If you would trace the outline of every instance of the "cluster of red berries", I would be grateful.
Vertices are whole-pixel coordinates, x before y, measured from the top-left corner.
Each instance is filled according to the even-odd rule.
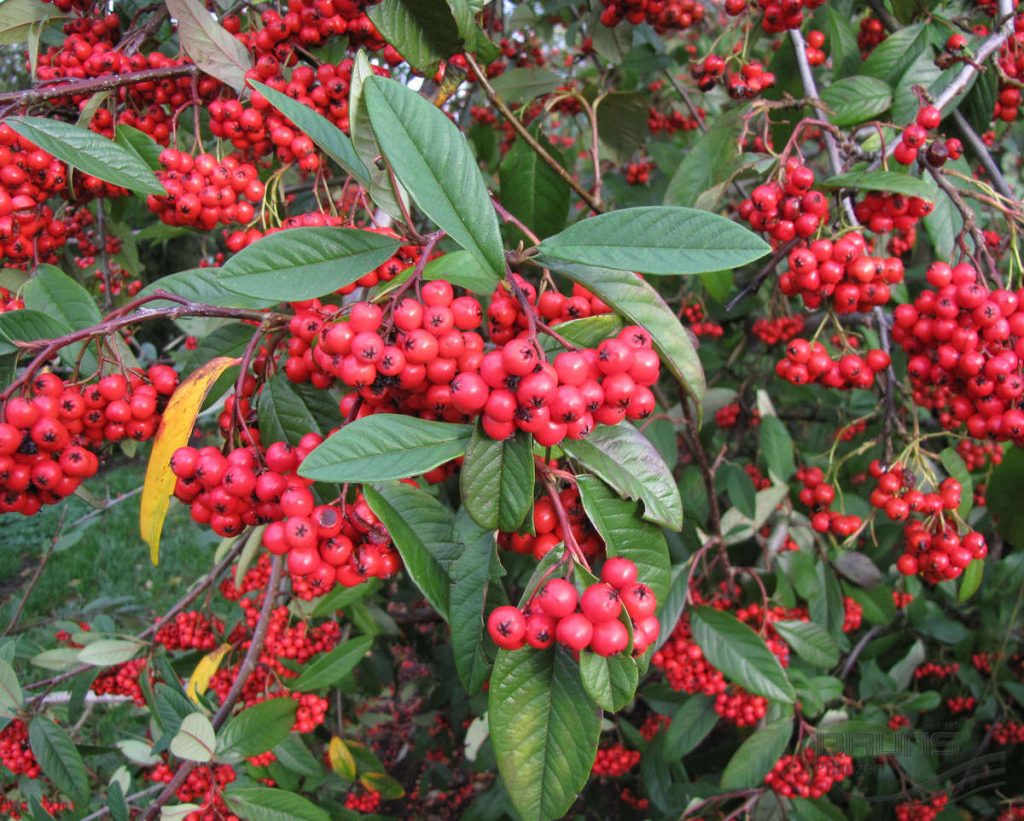
[[[809,342],[802,338],[795,338],[786,345],[786,358],[778,361],[775,368],[776,374],[792,384],[798,385],[818,383],[837,389],[866,389],[871,387],[877,374],[887,368],[891,362],[890,356],[880,349],[869,350],[864,356],[853,353],[845,353],[837,359],[833,359],[825,345],[819,341]]]
[[[645,185],[649,183],[651,173],[654,168],[654,164],[648,160],[642,160],[627,164],[625,171],[627,184],[632,185]]]
[[[751,694],[737,684],[730,684],[726,692],[717,695],[714,707],[715,712],[724,719],[734,724],[738,727],[752,727],[767,715],[768,700],[762,696]]]
[[[198,804],[202,809],[191,812],[184,816],[185,821],[205,821],[209,818],[238,821],[238,816],[232,815],[221,793],[227,785],[235,781],[237,777],[235,770],[231,765],[222,764],[196,766],[191,772],[174,794],[184,803]],[[176,775],[176,769],[165,762],[159,762],[145,776],[154,783],[170,783]]]
[[[380,792],[366,789],[361,787],[357,787],[349,792],[346,797],[344,804],[345,808],[352,811],[364,814],[372,814],[377,812],[380,807],[381,801],[381,796]]]
[[[715,422],[718,427],[725,428],[731,428],[736,425],[741,415],[744,411],[739,402],[732,402],[718,409],[714,415]],[[756,427],[760,425],[761,419],[759,411],[755,408],[748,413],[749,418],[748,422],[751,427]]]
[[[499,532],[497,542],[500,547],[525,555],[531,555],[538,561],[558,544],[566,540],[567,536],[557,514],[554,502],[546,496],[535,501],[532,515],[533,533],[515,533]],[[586,515],[576,484],[571,484],[559,491],[559,502],[565,512],[570,526],[571,535],[586,558],[591,559],[604,555],[604,543]]]
[[[968,713],[973,712],[976,706],[976,701],[974,697],[969,696],[958,695],[946,699],[946,705],[950,712],[954,714]]]
[[[817,753],[813,748],[807,747],[798,755],[786,755],[779,759],[764,779],[766,785],[778,794],[786,797],[819,798],[826,794],[834,784],[842,782],[854,773],[852,758],[845,754],[826,755]]]
[[[680,131],[694,131],[700,128],[698,118],[674,109],[663,111],[653,106],[648,110],[648,128],[652,135],[663,134],[671,135]],[[701,108],[697,107],[697,111],[702,118],[705,113]]]
[[[779,317],[774,319],[762,318],[755,320],[752,327],[752,332],[765,344],[771,346],[788,341],[798,335],[804,330],[805,324],[804,316],[799,315]]]
[[[811,510],[811,527],[818,533],[831,533],[838,537],[843,538],[850,536],[861,527],[862,522],[859,516],[843,514],[831,509],[836,497],[835,487],[825,482],[823,470],[817,467],[802,467],[796,471],[796,479],[803,485],[798,494],[799,501]]]
[[[1024,744],[1024,723],[1013,721],[1000,721],[986,726],[986,732],[990,734],[993,741],[1002,746]]]
[[[682,316],[687,322],[689,328],[695,336],[700,337],[707,336],[713,338],[721,338],[724,334],[724,329],[722,325],[706,320],[706,314],[703,306],[697,302],[692,302],[684,305],[682,311]]]
[[[904,552],[897,561],[897,569],[905,575],[919,575],[926,581],[933,584],[957,578],[973,560],[983,560],[989,551],[982,533],[972,530],[961,536],[956,524],[938,515],[927,520],[913,519],[904,526]]]
[[[621,777],[637,766],[641,758],[640,750],[630,750],[620,743],[616,743],[600,747],[597,751],[595,760],[592,766],[592,774],[601,777]]]
[[[948,802],[948,796],[944,793],[940,793],[929,799],[914,801],[903,802],[895,806],[894,810],[897,821],[933,821],[945,808]]]
[[[147,195],[148,208],[168,225],[194,227],[206,231],[213,230],[218,224],[245,223],[252,221],[255,215],[254,205],[263,201],[264,187],[254,166],[229,155],[221,162],[212,154],[204,153],[194,157],[186,152],[168,148],[160,153],[159,160],[165,171],[156,173],[167,192],[167,196]]]
[[[842,629],[843,633],[851,633],[861,628],[863,617],[863,609],[861,605],[849,596],[844,596],[843,602],[844,606],[844,619]]]
[[[18,821],[23,818],[31,818],[33,811],[27,801],[18,801],[0,798],[0,816]],[[71,810],[74,805],[42,795],[39,799],[39,806],[52,817],[57,818],[61,813]]]
[[[45,504],[55,504],[73,493],[83,480],[94,475],[99,467],[97,453],[104,444],[128,438],[143,442],[153,437],[159,424],[162,406],[177,385],[177,373],[166,365],[153,365],[146,371],[130,371],[127,375],[113,374],[88,385],[66,383],[55,374],[48,372],[39,375],[32,382],[33,398],[13,397],[3,406],[0,427],[0,513],[16,512],[32,516]]]
[[[1021,103],[1020,79],[1024,76],[1024,22],[1019,14],[1014,17],[1014,33],[1003,44],[998,55],[999,75],[998,95],[995,101],[993,117],[1007,123],[1015,122],[1019,114]]]
[[[103,669],[90,686],[90,690],[97,695],[112,695],[127,696],[131,698],[137,706],[145,706],[146,700],[139,680],[146,666],[146,660],[142,658],[136,658],[115,666]]]
[[[828,219],[829,213],[828,199],[821,192],[812,190],[815,179],[814,171],[794,157],[785,162],[783,180],[760,184],[753,189],[749,198],[743,200],[738,207],[739,216],[751,225],[754,230],[768,234],[777,245],[796,239],[812,237]]]
[[[674,627],[672,634],[652,658],[652,665],[663,670],[668,684],[674,689],[683,691],[691,694],[700,693],[710,696],[719,694],[725,691],[727,684],[721,672],[705,659],[703,651],[694,641],[688,613],[685,612]]]
[[[19,719],[14,719],[0,731],[0,763],[8,770],[15,775],[25,775],[29,778],[34,779],[38,778],[42,772],[30,746],[28,729],[25,723]]]
[[[154,637],[154,642],[170,650],[198,650],[206,652],[213,650],[217,645],[218,640],[215,634],[224,634],[224,624],[215,617],[208,617],[197,611],[188,611],[176,614],[175,618],[159,629]]]
[[[858,439],[867,429],[867,419],[861,419],[842,426],[835,431],[834,439],[849,442]]]
[[[866,59],[874,49],[887,38],[888,34],[883,23],[877,18],[868,15],[860,21],[857,37],[858,46],[862,59]]]
[[[663,34],[672,31],[683,31],[698,23],[704,18],[705,8],[698,0],[600,0],[604,8],[600,16],[601,24],[610,27],[615,27],[624,20],[633,25],[638,25],[645,22],[653,27],[658,33]]]
[[[528,644],[535,649],[546,649],[556,642],[574,651],[589,649],[597,655],[611,656],[625,651],[629,645],[629,631],[620,617],[624,608],[633,626],[633,652],[640,654],[657,639],[660,628],[655,612],[657,604],[653,591],[646,585],[637,581],[637,566],[628,559],[613,557],[606,560],[601,573],[601,580],[586,587],[581,596],[574,584],[563,578],[553,578],[544,583],[523,610],[513,606],[501,606],[492,611],[487,621],[488,632],[495,644],[506,650],[516,650]]]
[[[952,662],[948,664],[943,664],[936,662],[929,661],[921,663],[914,671],[914,679],[919,680],[925,678],[933,678],[941,680],[954,677],[959,672],[960,666],[958,662]]]
[[[937,261],[928,268],[925,276],[935,290],[923,290],[911,303],[898,306],[894,313],[893,337],[910,355],[908,366],[915,403],[934,412],[945,429],[954,430],[963,425],[971,438],[1024,443],[1024,412],[1019,407],[1024,388],[1021,358],[1024,354],[1024,307],[1021,303],[1022,291],[990,290],[979,280],[978,273],[970,264],[948,265]]]
[[[805,40],[805,51],[808,63],[812,66],[820,66],[824,64],[826,59],[826,55],[823,49],[825,44],[826,38],[823,32],[816,30],[812,30],[807,33]]]
[[[911,165],[917,160],[920,152],[925,148],[928,138],[928,132],[938,127],[942,118],[941,110],[929,105],[919,109],[915,118],[915,122],[905,127],[893,152],[893,158],[898,162],[905,165]],[[945,141],[936,139],[925,149],[925,159],[932,166],[942,166],[950,157],[950,148]]]
[[[911,513],[934,515],[956,510],[960,506],[962,489],[959,482],[951,477],[943,479],[936,492],[923,492],[917,488],[917,479],[914,473],[898,463],[885,467],[876,459],[870,464],[869,471],[878,482],[868,501],[875,507],[884,510],[889,520],[899,522],[906,521]]]
[[[877,234],[895,233],[889,243],[888,250],[895,256],[901,256],[910,250],[916,243],[916,224],[933,210],[933,204],[919,197],[877,192],[868,192],[863,199],[855,205],[854,210],[857,219],[871,231]]]
[[[963,439],[956,446],[956,451],[963,460],[969,472],[976,472],[985,468],[987,464],[1000,465],[1003,459],[1003,451],[1001,446],[995,442],[987,441],[976,441],[969,439]]]
[[[824,0],[757,0],[757,6],[763,13],[761,24],[764,31],[770,34],[780,33],[792,29],[799,29],[804,21],[804,10],[814,10],[823,4]],[[731,16],[737,16],[745,12],[749,6],[747,0],[726,0],[725,7],[726,13]]]

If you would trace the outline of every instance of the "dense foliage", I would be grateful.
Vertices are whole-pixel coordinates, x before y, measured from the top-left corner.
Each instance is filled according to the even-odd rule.
[[[1024,274],[1020,254],[1024,17],[1011,2],[756,0],[292,0],[276,3],[3,0],[0,43],[18,47],[28,86],[0,93],[0,515],[45,520],[54,530],[36,571],[8,589],[8,625],[0,644],[0,813],[9,818],[321,820],[331,818],[1024,818],[1024,619],[1024,454]],[[210,546],[176,602],[159,607],[127,577],[124,597],[47,603],[47,619],[22,618],[42,574],[126,506],[138,506],[139,534],[117,548],[158,562],[206,532]],[[136,490],[105,497],[98,477],[133,459],[147,466]],[[95,510],[67,521],[72,496]]]

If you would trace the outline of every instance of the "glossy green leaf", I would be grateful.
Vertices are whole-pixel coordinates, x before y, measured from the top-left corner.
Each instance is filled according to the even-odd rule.
[[[139,654],[143,647],[141,643],[133,640],[115,639],[103,639],[86,644],[78,653],[79,660],[83,663],[102,667],[118,665],[130,660]]]
[[[655,206],[618,210],[586,219],[543,241],[539,247],[545,257],[585,265],[599,265],[619,270],[668,275],[695,274],[739,267],[766,255],[772,249],[761,238],[732,220],[701,210],[681,207]]]
[[[651,95],[645,91],[612,91],[602,95],[596,102],[598,125],[598,133],[601,150],[601,158],[619,164],[626,164],[633,154],[642,147],[648,135],[647,126],[648,113],[651,105]]]
[[[194,712],[184,718],[177,733],[170,742],[170,752],[177,757],[185,760],[203,763],[211,761],[215,753],[216,743],[215,731],[210,721],[203,713]]]
[[[541,651],[530,648],[512,652],[500,650],[492,673],[489,694],[488,723],[500,774],[513,804],[524,821],[543,821],[560,818],[568,811],[588,779],[596,753],[600,732],[600,710],[587,696],[580,679],[579,666],[565,649],[559,647]]]
[[[517,140],[502,160],[499,170],[501,197],[503,206],[542,239],[557,233],[565,227],[569,211],[571,192],[567,183],[523,140]],[[561,152],[549,143],[545,137],[538,132],[535,137],[560,164],[565,165]],[[516,235],[525,240],[524,236],[515,229]]]
[[[720,787],[724,790],[735,790],[751,788],[761,785],[763,779],[788,748],[793,729],[793,719],[787,718],[766,725],[760,728],[743,743],[731,758],[722,775]]]
[[[0,45],[15,45],[23,43],[29,38],[32,28],[41,26],[51,19],[61,17],[61,12],[55,5],[37,0],[5,0],[0,6]]]
[[[366,79],[363,91],[371,124],[381,149],[397,176],[420,208],[437,226],[478,259],[485,268],[500,276],[504,274],[506,266],[498,221],[483,180],[470,147],[456,125],[426,99],[394,81],[374,76]]]
[[[23,701],[22,691],[16,673],[8,661],[0,659],[0,716],[10,718],[22,707]]]
[[[290,734],[298,704],[293,698],[279,697],[266,700],[245,709],[231,718],[223,728],[217,740],[217,759],[221,761],[236,761],[263,753],[273,748]]]
[[[598,476],[626,498],[644,501],[644,518],[676,531],[682,529],[683,513],[681,496],[671,472],[649,440],[628,422],[612,426],[598,426],[588,438],[581,440],[565,439],[561,447],[571,457]]]
[[[94,299],[85,288],[58,268],[50,265],[40,265],[33,276],[26,284],[22,292],[26,309],[35,310],[63,323],[72,330],[79,330],[99,324],[102,317]],[[90,349],[81,357],[81,370],[85,373],[92,373],[99,367],[95,355]],[[76,361],[85,343],[78,343],[67,351]]]
[[[794,452],[793,441],[785,425],[775,416],[763,416],[758,431],[761,455],[769,471],[774,477],[776,481],[785,482],[792,476],[795,471]]]
[[[706,133],[699,138],[688,151],[668,182],[663,201],[665,205],[680,206],[694,206],[701,194],[727,179],[732,171],[739,151],[738,145],[745,108],[741,107],[724,112],[715,119]]]
[[[605,542],[607,555],[627,558],[637,565],[639,580],[651,587],[660,605],[669,589],[671,574],[670,558],[665,537],[659,527],[643,520],[639,514],[639,503],[622,500],[603,482],[591,476],[578,476],[578,485],[581,498],[586,514]]]
[[[857,75],[840,79],[821,90],[821,98],[829,110],[829,119],[835,126],[846,127],[877,118],[892,105],[892,93],[887,83],[873,77]]]
[[[957,511],[958,515],[965,520],[973,507],[974,485],[970,472],[960,454],[952,446],[942,450],[939,455],[942,464],[949,476],[958,481],[961,486],[961,502]]]
[[[462,547],[461,556],[450,566],[449,611],[455,667],[463,686],[470,695],[480,690],[490,673],[490,664],[484,650],[485,605],[492,563],[495,559],[495,541],[493,529],[482,528],[471,520],[464,507],[456,517],[456,536]]]
[[[751,692],[776,701],[792,703],[795,697],[793,688],[778,660],[770,651],[761,637],[731,614],[708,607],[697,607],[692,612],[691,621],[694,639],[701,648],[706,658],[726,676]]]
[[[228,289],[248,296],[279,301],[296,301],[323,296],[352,283],[390,258],[400,246],[397,240],[375,232],[333,227],[292,228],[267,235],[228,259],[220,271],[220,283]]]
[[[289,791],[261,786],[236,787],[231,786],[224,793],[224,798],[231,809],[236,815],[249,821],[331,821],[332,816],[326,811],[318,807],[306,798]]]
[[[36,716],[29,725],[29,745],[34,756],[43,772],[61,792],[78,802],[87,803],[90,792],[87,772],[80,753],[65,730],[45,716]]]
[[[144,296],[160,291],[189,300],[222,307],[249,309],[261,309],[275,304],[280,300],[247,296],[227,290],[222,283],[220,267],[190,269],[163,277],[148,285],[139,294]],[[172,307],[175,303],[163,300],[155,300],[146,305],[151,308]]]
[[[439,422],[395,414],[374,414],[354,421],[329,437],[303,460],[298,473],[306,478],[336,483],[377,482],[420,475],[462,455],[469,443],[473,430],[469,425]]]
[[[655,347],[662,359],[662,363],[698,401],[704,395],[705,379],[701,364],[688,331],[683,327],[675,313],[671,310],[657,291],[641,278],[629,272],[560,263],[541,260],[541,264],[545,264],[585,287],[625,318],[645,328],[651,333]]]
[[[499,278],[488,270],[483,268],[475,257],[467,251],[454,251],[430,262],[423,269],[423,280],[445,279],[455,286],[464,288],[478,294],[489,295],[498,284]]]
[[[831,6],[825,5],[825,11],[828,24],[827,41],[832,61],[833,77],[839,79],[855,73],[861,61],[860,50],[857,41],[857,33],[849,18]]]
[[[895,171],[856,171],[830,177],[821,182],[821,186],[833,188],[849,188],[861,190],[903,194],[907,196],[915,196],[930,201],[935,199],[936,190],[931,183],[921,178]]]
[[[880,79],[893,88],[903,74],[927,46],[928,36],[924,26],[919,23],[899,30],[893,33],[877,46],[863,63],[861,69],[862,74]]]
[[[965,570],[962,577],[958,594],[958,601],[962,603],[968,601],[980,587],[984,574],[984,561],[976,559],[971,561]]]
[[[252,68],[252,59],[246,46],[225,29],[214,19],[201,0],[167,0],[168,11],[177,22],[177,32],[182,49],[201,70],[229,86],[240,94],[244,90],[246,72]]]
[[[555,91],[564,81],[558,74],[547,68],[532,66],[510,68],[492,80],[492,87],[504,101],[513,104],[528,102],[535,98]]]
[[[533,504],[535,477],[532,435],[519,430],[511,439],[496,441],[487,436],[478,423],[468,444],[460,474],[460,490],[464,505],[470,516],[482,527],[509,532],[517,531]]]
[[[630,703],[634,697],[639,677],[639,670],[636,660],[630,655],[621,653],[607,658],[586,650],[580,652],[579,671],[584,690],[601,708],[609,712],[617,712]]]
[[[342,422],[337,403],[326,391],[312,389],[308,386],[291,382],[284,373],[277,373],[266,382],[259,396],[258,407],[259,431],[267,437],[266,441],[285,441],[296,447],[304,435],[313,432],[324,434]]]
[[[624,326],[622,319],[614,314],[602,314],[594,316],[571,320],[557,324],[557,334],[578,348],[596,348],[600,342],[618,334]],[[553,337],[543,334],[539,336],[542,346],[548,354],[564,351],[563,345]]]
[[[413,68],[428,75],[435,73],[440,61],[459,51],[462,43],[457,22],[451,5],[445,0],[384,0],[366,11],[384,40],[392,45]]]
[[[795,652],[799,656],[813,666],[828,668],[835,666],[839,659],[839,647],[830,634],[817,624],[796,620],[773,621],[773,625],[778,633]]]
[[[334,686],[363,660],[373,643],[373,638],[369,636],[362,636],[341,643],[329,652],[318,657],[304,668],[299,677],[289,682],[289,689],[301,692],[308,692]]]
[[[390,537],[401,557],[405,571],[440,615],[447,620],[449,615],[450,570],[461,552],[454,535],[454,516],[451,510],[422,489],[398,482],[392,482],[373,486],[364,486],[363,490],[367,503],[388,530]]]
[[[698,693],[688,698],[675,712],[669,726],[665,731],[663,750],[669,760],[678,760],[698,747],[719,721],[719,715],[713,710],[714,700],[710,697]]]
[[[304,134],[309,138],[344,170],[353,176],[365,187],[369,186],[370,178],[364,163],[357,154],[348,136],[332,122],[309,107],[283,93],[251,78],[248,82],[276,108],[280,111]]]
[[[136,153],[149,168],[154,171],[160,170],[162,166],[159,161],[159,156],[163,148],[148,134],[128,125],[118,124],[115,131],[115,142],[124,147]]]
[[[67,164],[83,172],[115,185],[144,194],[164,195],[166,192],[149,167],[141,160],[137,154],[98,134],[54,119],[24,116],[6,117],[4,122],[20,135]]]

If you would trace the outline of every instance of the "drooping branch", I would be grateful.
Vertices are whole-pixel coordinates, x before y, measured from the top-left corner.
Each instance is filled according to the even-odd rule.
[[[13,104],[20,107],[27,107],[52,99],[70,96],[90,95],[99,92],[115,90],[119,88],[145,82],[157,82],[161,80],[192,76],[197,76],[200,72],[196,65],[190,63],[181,65],[142,70],[120,74],[114,74],[86,80],[77,80],[35,88],[0,94],[0,106]]]

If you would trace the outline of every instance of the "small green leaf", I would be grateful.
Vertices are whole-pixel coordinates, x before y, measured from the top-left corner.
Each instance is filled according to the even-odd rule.
[[[252,68],[252,60],[245,45],[226,30],[215,20],[200,0],[167,0],[168,11],[177,22],[177,33],[182,48],[201,70],[229,86],[240,94],[244,90],[246,73]]]
[[[590,700],[582,686],[578,665],[563,647],[541,651],[528,648],[513,652],[499,651],[491,678],[488,707],[488,723],[500,774],[513,804],[524,821],[560,818],[568,811],[588,779],[596,754],[600,731],[600,709]]]
[[[234,761],[261,754],[274,747],[288,736],[294,723],[298,703],[293,698],[280,697],[272,698],[247,708],[233,717],[224,727],[217,741],[217,758],[221,761]]]
[[[678,760],[698,747],[717,724],[719,717],[713,708],[714,699],[701,694],[695,694],[686,700],[676,711],[669,726],[665,731],[663,750],[669,760]]]
[[[308,386],[291,382],[284,373],[277,373],[267,381],[259,395],[258,408],[259,430],[267,437],[266,441],[286,441],[295,447],[303,436],[311,432],[324,433],[339,425],[342,421],[336,400],[324,391],[309,388]]]
[[[508,69],[492,81],[493,88],[504,101],[513,104],[524,103],[554,91],[565,82],[561,76],[547,68],[528,66]]]
[[[65,730],[49,719],[43,716],[37,716],[29,725],[29,742],[31,750],[44,774],[51,780],[58,789],[77,803],[87,804],[90,793],[88,775],[80,753]]]
[[[825,187],[836,188],[849,188],[870,191],[880,191],[918,197],[930,201],[935,200],[935,190],[929,182],[909,174],[893,171],[856,171],[828,178],[820,184]]]
[[[788,481],[795,471],[794,452],[793,441],[785,425],[775,416],[763,416],[759,429],[759,438],[761,454],[768,469],[775,481],[782,482]]]
[[[559,232],[565,227],[569,211],[571,192],[567,183],[523,140],[517,140],[502,160],[499,170],[502,203],[512,214],[543,239]],[[534,137],[560,164],[565,165],[561,152],[549,143],[539,131]],[[517,229],[514,234],[521,239],[526,239]]]
[[[21,688],[15,671],[6,660],[0,659],[0,716],[12,717],[21,708],[23,701]]]
[[[738,144],[746,107],[742,106],[724,112],[712,122],[709,129],[690,148],[668,182],[663,201],[665,205],[694,207],[701,194],[728,179],[734,167],[739,150]]]
[[[464,288],[478,294],[490,294],[498,284],[498,279],[493,273],[484,269],[473,255],[466,251],[454,251],[428,263],[423,269],[423,279],[428,281],[440,279],[445,279],[453,285]]]
[[[970,473],[964,461],[954,448],[946,448],[939,454],[941,463],[951,477],[959,482],[961,486],[961,502],[957,511],[958,515],[965,521],[973,506],[974,484]]]
[[[799,656],[812,665],[823,668],[835,667],[839,659],[839,647],[830,634],[817,624],[797,620],[773,621],[773,626],[779,634]]]
[[[856,31],[849,18],[841,14],[834,8],[830,6],[825,7],[828,24],[828,34],[827,41],[831,55],[834,79],[839,79],[855,73],[861,61]]]
[[[288,683],[289,688],[301,692],[308,692],[335,685],[364,659],[373,642],[373,638],[369,636],[362,636],[341,643],[328,653],[321,656],[304,668],[298,678]]]
[[[260,786],[238,787],[232,785],[224,793],[224,799],[233,812],[247,821],[331,821],[331,815],[300,795],[285,790]]]
[[[220,272],[220,281],[225,288],[244,295],[277,301],[293,301],[310,299],[328,294],[352,283],[390,258],[400,246],[397,240],[375,232],[333,227],[292,228],[267,235],[228,259]]]
[[[634,697],[639,677],[639,670],[635,659],[624,653],[606,657],[583,649],[580,653],[579,664],[580,676],[585,691],[601,708],[609,712],[617,712],[630,703]]]
[[[299,470],[300,475],[313,480],[339,483],[352,482],[377,482],[420,475],[462,455],[469,443],[473,429],[470,425],[439,422],[395,414],[375,414],[355,420],[328,438],[305,458]]]
[[[757,787],[788,747],[793,728],[793,719],[787,718],[766,725],[749,737],[739,748],[730,760],[722,776],[720,785],[723,790],[736,790]]]
[[[962,603],[968,601],[980,587],[984,573],[984,564],[983,560],[973,559],[964,571],[961,581],[958,596],[958,601]]]
[[[144,194],[166,195],[166,191],[149,168],[136,153],[92,131],[76,127],[58,120],[38,117],[16,116],[6,118],[4,122],[20,135],[63,162],[83,172],[115,185]]]
[[[187,760],[202,763],[212,761],[216,746],[216,736],[215,731],[209,719],[203,713],[195,712],[184,718],[177,733],[170,742],[170,752],[177,757]]]
[[[493,529],[482,528],[470,520],[467,508],[459,510],[456,520],[456,534],[462,547],[462,555],[451,565],[449,596],[449,617],[452,635],[452,645],[456,670],[465,689],[471,695],[479,691],[490,673],[490,664],[484,651],[484,613],[491,568],[496,559]]]
[[[102,639],[85,645],[78,653],[78,658],[82,663],[102,667],[111,666],[123,663],[132,659],[143,649],[143,645],[133,640],[111,639]]]
[[[585,440],[564,440],[562,447],[567,454],[605,481],[623,496],[635,500],[642,500],[644,504],[644,518],[676,531],[681,530],[683,518],[682,500],[671,472],[653,445],[641,432],[627,422],[612,426],[600,426]]]
[[[835,126],[846,127],[877,118],[892,105],[892,92],[886,83],[876,78],[858,75],[844,78],[836,81],[825,87],[821,92],[821,99],[830,110],[829,119]]]
[[[894,87],[907,69],[927,47],[928,33],[922,24],[916,24],[898,30],[890,35],[876,47],[862,65],[861,70],[863,74],[880,79],[890,87]]]
[[[619,210],[586,219],[543,241],[539,249],[548,258],[586,265],[599,265],[619,270],[669,275],[696,274],[739,267],[762,257],[770,251],[770,246],[752,232],[729,219],[697,209],[665,206],[654,206]]]
[[[470,516],[482,527],[509,532],[517,531],[533,505],[535,477],[532,436],[519,430],[514,437],[499,442],[487,436],[479,425],[475,429],[466,450],[460,474],[460,490],[464,505]]]
[[[141,297],[159,291],[197,302],[224,307],[248,309],[260,309],[276,304],[279,300],[275,298],[259,298],[242,295],[226,289],[220,280],[221,269],[214,267],[186,270],[160,278],[147,286],[139,293]],[[146,304],[148,308],[170,307],[174,304],[165,300],[155,300]]]
[[[452,7],[444,0],[385,0],[369,8],[366,12],[384,40],[392,45],[413,68],[427,75],[433,74],[437,69],[439,62],[460,50],[463,43]]]
[[[709,607],[697,607],[692,612],[691,622],[695,641],[701,648],[706,658],[725,675],[752,693],[777,701],[792,703],[795,698],[793,688],[778,660],[759,635],[732,615]]]

